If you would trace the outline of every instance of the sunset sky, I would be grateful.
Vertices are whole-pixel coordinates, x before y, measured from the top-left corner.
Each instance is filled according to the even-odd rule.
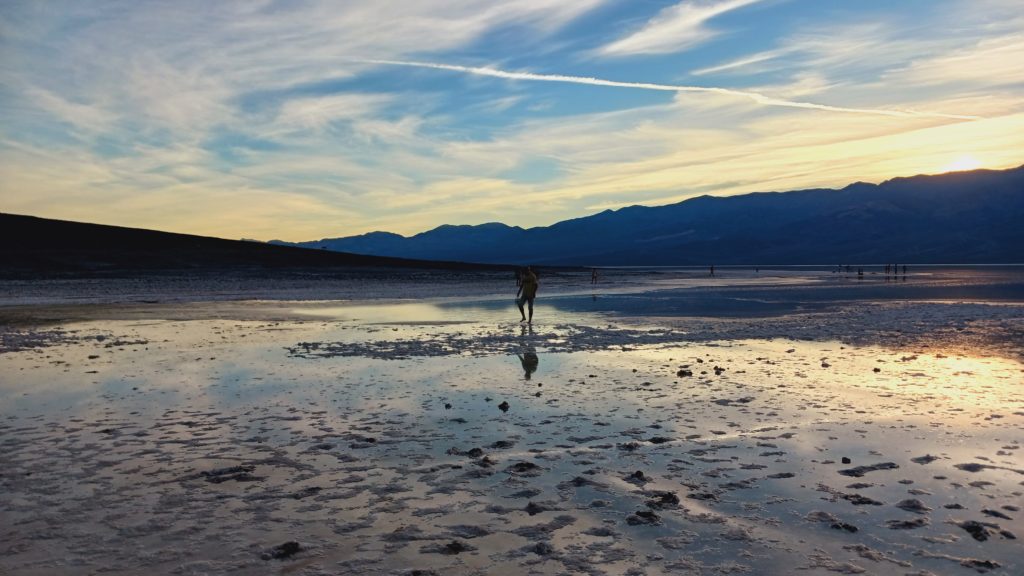
[[[1020,0],[496,0],[171,2],[6,0],[0,17],[0,211],[233,238],[308,240],[382,230],[410,234],[443,225],[499,221],[528,228],[632,204],[666,204],[699,195],[823,187],[973,167],[1004,168],[1024,164],[1024,11]]]

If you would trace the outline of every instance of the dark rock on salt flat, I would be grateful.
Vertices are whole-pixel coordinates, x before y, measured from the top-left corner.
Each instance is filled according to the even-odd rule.
[[[748,479],[727,482],[719,485],[720,488],[725,490],[752,489],[756,487],[758,482],[758,478],[746,478]]]
[[[961,565],[970,568],[972,568],[981,573],[1001,567],[1000,563],[990,560],[983,560],[970,558],[966,558],[961,560]]]
[[[918,499],[907,499],[895,504],[895,506],[904,510],[921,514],[931,511],[933,510]]]
[[[968,472],[974,473],[978,472],[987,468],[991,468],[991,466],[983,464],[977,463],[963,463],[954,465],[955,468]]]
[[[246,482],[250,482],[263,480],[265,478],[250,474],[255,470],[255,466],[251,465],[240,465],[201,472],[195,477],[200,477],[205,478],[207,482],[218,484],[229,481]]]
[[[491,444],[489,447],[493,449],[507,449],[513,447],[516,443],[513,441],[504,440],[500,440]]]
[[[816,510],[810,512],[805,516],[805,520],[813,522],[837,522],[838,520],[835,516],[830,513],[823,511]]]
[[[588,479],[581,476],[577,476],[572,479],[558,484],[557,487],[560,489],[564,489],[572,487],[581,487],[590,485],[599,486],[601,484],[593,480]]]
[[[318,494],[323,488],[316,486],[310,486],[296,492],[291,493],[287,495],[287,497],[298,500],[301,499]]]
[[[859,494],[840,494],[839,497],[850,502],[852,505],[867,505],[880,506],[884,503]]]
[[[545,556],[552,554],[554,551],[554,549],[549,543],[541,541],[534,545],[531,549],[532,552],[538,555]]]
[[[576,444],[582,444],[598,440],[605,438],[605,436],[597,436],[595,435],[582,437],[573,435],[574,436],[569,436],[565,439]]]
[[[629,442],[617,444],[617,447],[621,450],[630,452],[638,450],[642,446],[637,442]]]
[[[409,542],[419,540],[428,540],[432,538],[424,533],[422,529],[414,525],[402,526],[389,533],[382,536],[382,540],[389,542]]]
[[[844,464],[848,464],[852,463],[852,460],[848,457],[842,457],[841,459],[841,463]]]
[[[641,485],[651,481],[651,478],[645,475],[643,471],[638,470],[630,474],[623,479],[631,483]]]
[[[966,520],[968,521],[956,522],[951,522],[966,531],[977,541],[986,541],[992,533],[988,528],[994,528],[999,529],[998,525],[989,523],[985,523],[972,520]]]
[[[943,507],[946,509],[965,509],[963,508],[965,507],[958,503],[953,503],[949,504],[945,504]]]
[[[632,525],[657,525],[661,524],[661,518],[655,512],[648,510],[641,510],[627,517],[626,520],[627,524]]]
[[[445,555],[457,555],[464,552],[477,550],[474,546],[468,544],[457,540],[454,540],[446,544],[437,544],[425,546],[420,549],[420,553],[435,553]]]
[[[474,447],[465,453],[467,457],[474,458],[480,458],[484,454],[482,449],[478,447]]]
[[[1002,528],[999,532],[1000,535],[1007,539],[1016,540],[1016,535],[1011,532],[1007,530],[1003,529]]]
[[[575,523],[577,518],[567,515],[561,515],[556,517],[551,521],[547,523],[528,526],[524,526],[511,530],[512,533],[523,537],[529,539],[541,540],[549,538],[552,533]]]
[[[912,458],[911,462],[924,465],[932,462],[939,459],[939,457],[928,454],[923,456]]]
[[[779,472],[781,473],[772,474],[768,475],[767,478],[774,479],[780,479],[791,478],[795,477],[795,473],[785,472]]]
[[[855,526],[851,524],[839,522],[835,522],[837,523],[832,523],[830,527],[833,529],[846,531],[850,533],[856,533],[859,529]]]
[[[721,399],[713,400],[714,403],[719,405],[726,406],[730,406],[734,404],[747,404],[756,399],[752,396],[748,396],[735,399]]]
[[[552,509],[536,503],[531,500],[524,509],[527,513],[531,516],[547,511],[552,510]]]
[[[507,470],[507,472],[524,475],[538,475],[541,467],[534,463],[525,461],[521,461],[510,466]]]
[[[485,468],[489,468],[494,466],[497,462],[493,460],[488,456],[485,455],[481,458],[475,461],[474,464],[480,467]]]
[[[886,521],[886,526],[891,529],[896,530],[905,530],[914,529],[929,525],[930,523],[929,519],[925,517],[922,517],[909,520],[890,520]]]
[[[491,535],[491,531],[483,527],[475,525],[457,525],[448,527],[448,536],[457,538],[470,539]]]
[[[991,509],[982,509],[981,511],[984,515],[997,518],[1008,520],[1012,520],[1011,517],[997,510]]]
[[[505,496],[505,498],[514,499],[526,499],[533,498],[539,495],[544,491],[540,490],[542,489],[532,488],[519,491]]]
[[[502,401],[498,406],[498,407],[502,412],[506,412],[509,410],[510,406],[508,402],[506,401]]]
[[[661,444],[666,443],[672,441],[672,439],[665,437],[656,436],[649,439],[648,438],[648,442],[655,444]]]
[[[668,507],[677,507],[680,501],[678,496],[671,492],[660,492],[655,494],[656,497],[646,502],[647,506],[653,509],[660,509]]]
[[[854,477],[861,477],[870,472],[881,470],[890,470],[900,468],[897,464],[890,462],[886,462],[865,466],[859,466],[854,468],[839,470],[838,473],[842,475]]]
[[[265,560],[278,559],[278,560],[288,558],[296,554],[302,550],[301,546],[298,542],[290,541],[276,546],[265,552],[260,557]]]

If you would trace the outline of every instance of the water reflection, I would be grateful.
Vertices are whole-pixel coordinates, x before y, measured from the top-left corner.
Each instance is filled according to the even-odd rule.
[[[348,339],[377,341],[407,331],[425,340],[438,327],[309,322],[268,326],[250,322],[199,321],[138,326],[102,324],[111,334],[149,344],[108,348],[96,338],[4,359],[0,404],[8,475],[0,515],[32,530],[34,518],[53,510],[36,533],[18,533],[0,572],[27,573],[34,560],[32,534],[55,535],[46,540],[83,566],[125,574],[149,559],[128,554],[111,559],[103,542],[129,542],[128,551],[151,545],[165,558],[185,548],[177,532],[157,533],[167,524],[236,554],[245,571],[256,573],[266,565],[253,550],[293,539],[318,547],[311,561],[326,573],[360,547],[382,570],[397,572],[411,564],[439,573],[459,572],[464,555],[490,574],[504,572],[492,555],[429,553],[432,543],[466,542],[509,558],[506,573],[526,573],[537,554],[515,555],[537,543],[520,535],[557,531],[548,544],[575,569],[599,562],[572,547],[597,538],[614,539],[614,574],[651,565],[663,574],[691,556],[708,565],[746,558],[754,545],[763,565],[793,566],[829,554],[837,566],[866,564],[857,550],[892,541],[892,558],[914,570],[945,573],[949,560],[913,554],[924,536],[944,555],[998,562],[1015,574],[1020,548],[995,530],[982,549],[955,522],[982,521],[1011,533],[1024,533],[1019,514],[1020,362],[974,355],[952,356],[818,342],[748,340],[558,354],[544,348],[546,328],[501,324],[501,351],[473,358],[455,354],[384,360],[356,357],[299,358],[287,355],[281,345],[332,338],[341,324]],[[559,394],[542,397],[509,375],[514,353],[528,381],[539,368],[538,347],[546,353],[544,378]],[[916,529],[893,530],[888,523],[908,518],[897,505],[913,497],[929,508]],[[858,478],[842,473],[851,468],[884,464]],[[22,398],[42,400],[30,411],[11,402]],[[480,339],[476,327],[446,327]],[[188,551],[201,562],[220,551]],[[746,564],[722,564],[732,571],[755,571]],[[830,528],[831,523],[858,527],[857,533]],[[89,497],[74,497],[84,485]]]
[[[539,363],[539,359],[532,338],[534,335],[533,326],[522,326],[519,342],[519,350],[516,355],[520,360],[524,373],[524,380],[530,380],[533,373],[537,371]]]

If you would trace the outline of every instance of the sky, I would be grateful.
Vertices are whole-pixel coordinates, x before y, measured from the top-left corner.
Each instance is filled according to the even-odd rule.
[[[409,235],[443,225],[494,222],[533,227],[636,204],[667,204],[698,196],[825,187],[959,169],[1012,167],[1024,164],[1024,11],[1019,0],[608,0],[118,1],[5,0],[0,10],[0,212],[235,238],[313,240],[383,230]]]

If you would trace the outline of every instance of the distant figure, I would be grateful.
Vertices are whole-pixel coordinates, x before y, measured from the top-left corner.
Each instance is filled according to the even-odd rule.
[[[521,322],[526,321],[532,325],[532,319],[534,307],[534,302],[539,285],[538,277],[533,271],[531,267],[527,267],[522,277],[522,281],[517,292],[517,298],[516,302],[522,316]],[[523,306],[528,303],[529,311],[529,320]]]
[[[711,265],[710,268],[710,276],[713,277],[714,277],[715,273],[714,272],[714,265]]]
[[[517,288],[521,286],[522,282],[522,270],[518,268],[516,268],[515,273],[514,271]]]
[[[593,268],[592,271],[591,282],[592,284],[596,284],[598,280],[598,273],[596,268]]]
[[[858,279],[860,279],[862,280],[864,276],[863,268],[858,267],[857,273]]]
[[[907,273],[907,265],[904,264],[902,268],[903,273],[904,277]]]

